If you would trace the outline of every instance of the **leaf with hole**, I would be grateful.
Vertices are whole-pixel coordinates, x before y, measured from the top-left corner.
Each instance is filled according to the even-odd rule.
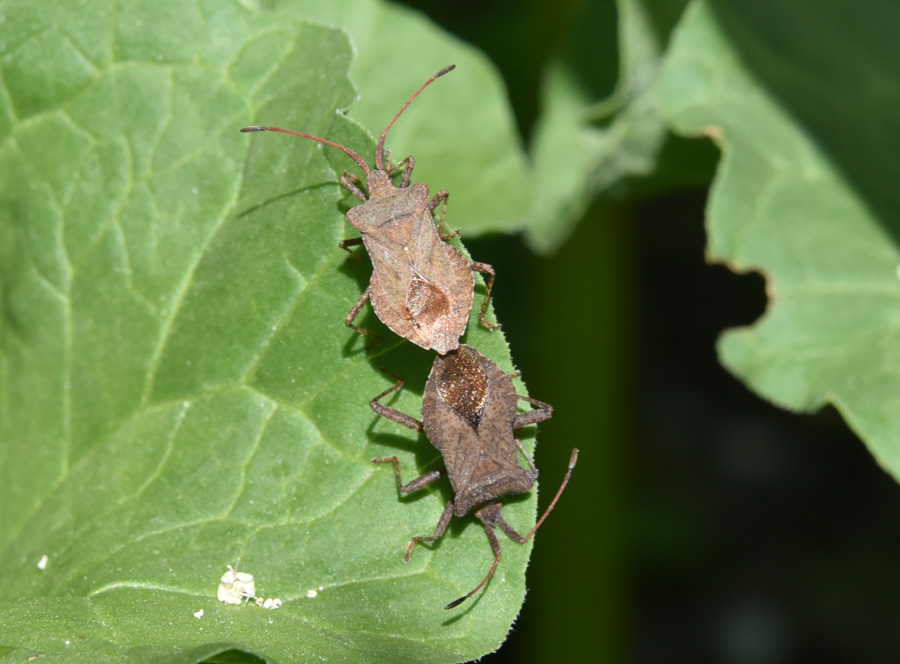
[[[814,410],[833,403],[893,477],[900,478],[900,424],[892,396],[900,391],[897,332],[900,321],[900,254],[897,223],[900,120],[895,110],[900,99],[899,58],[892,26],[900,23],[900,8],[893,2],[868,2],[866,12],[836,0],[787,4],[768,2],[739,6],[721,2],[697,2],[690,8],[666,62],[656,92],[668,118],[679,131],[712,136],[724,152],[708,209],[709,255],[739,270],[758,270],[766,276],[770,308],[752,327],[727,332],[718,343],[722,362],[762,395],[792,410]]]

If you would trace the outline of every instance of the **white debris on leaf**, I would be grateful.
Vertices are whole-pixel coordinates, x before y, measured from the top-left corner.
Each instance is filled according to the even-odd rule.
[[[245,598],[252,599],[256,599],[256,594],[255,581],[253,575],[245,572],[239,572],[233,569],[231,565],[227,566],[228,571],[221,578],[217,593],[217,598],[224,603],[234,605],[240,604]]]
[[[257,605],[265,609],[276,610],[282,606],[282,600],[279,598],[257,598]]]
[[[252,601],[258,606],[267,609],[279,609],[282,605],[282,600],[278,598],[265,598],[256,596],[255,580],[252,574],[245,572],[238,572],[229,564],[228,571],[221,577],[217,595],[218,599],[226,604],[239,605],[245,600]],[[198,613],[202,615],[202,610]],[[194,614],[197,618],[201,617]]]
[[[49,562],[49,558],[45,553],[39,560],[37,564],[37,568],[42,571],[46,569]]]
[[[317,597],[318,593],[315,589],[311,589],[306,591],[306,597],[310,598],[314,598]]]
[[[203,614],[204,616],[204,611],[205,610],[201,609],[196,612],[193,613],[193,616],[198,619],[202,618]]]

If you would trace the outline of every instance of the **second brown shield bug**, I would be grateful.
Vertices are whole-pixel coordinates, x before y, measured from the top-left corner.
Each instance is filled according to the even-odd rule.
[[[532,529],[523,537],[505,521],[502,515],[502,497],[529,491],[538,477],[538,471],[514,434],[516,429],[551,418],[552,409],[548,404],[516,394],[512,378],[518,374],[505,374],[497,365],[469,345],[461,344],[457,350],[436,358],[424,392],[421,421],[393,408],[381,404],[379,400],[404,386],[401,379],[370,402],[376,413],[411,429],[424,432],[443,457],[445,467],[428,473],[405,484],[401,478],[401,466],[396,456],[374,459],[376,463],[390,462],[394,464],[398,488],[404,494],[426,487],[446,473],[454,490],[454,497],[446,506],[431,536],[416,536],[409,543],[404,558],[408,561],[415,543],[436,541],[442,536],[454,515],[461,517],[472,511],[482,523],[494,554],[494,561],[484,579],[469,592],[447,605],[445,609],[454,608],[483,588],[494,574],[501,557],[501,547],[494,529],[498,527],[517,543],[525,543],[531,538],[553,509],[566,486],[577,461],[578,449],[573,450],[565,476],[553,500]],[[536,407],[532,410],[518,413],[517,402],[522,399]],[[519,453],[525,458],[528,468],[520,466]]]
[[[393,166],[383,145],[388,131],[417,95],[436,79],[455,68],[452,64],[431,77],[405,103],[383,131],[377,143],[374,169],[354,151],[342,145],[302,132],[268,126],[244,127],[243,132],[275,131],[303,137],[340,149],[357,163],[365,175],[365,183],[347,171],[338,181],[363,202],[347,212],[347,220],[361,232],[361,239],[343,241],[343,248],[362,242],[372,260],[373,272],[369,286],[347,315],[345,323],[356,331],[378,339],[377,335],[352,323],[366,302],[370,301],[377,316],[394,332],[420,346],[443,354],[456,348],[465,329],[473,302],[474,284],[472,273],[476,271],[490,275],[479,315],[480,322],[491,330],[499,326],[484,319],[495,275],[491,265],[467,260],[456,248],[442,241],[451,236],[442,234],[448,191],[442,189],[429,201],[429,188],[425,183],[409,184],[415,161],[411,156]],[[436,226],[434,212],[443,203],[440,221]],[[400,186],[395,186],[392,178],[402,171]]]

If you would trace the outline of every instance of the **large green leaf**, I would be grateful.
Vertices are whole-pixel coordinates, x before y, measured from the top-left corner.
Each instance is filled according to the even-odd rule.
[[[484,594],[450,614],[441,607],[479,582],[493,558],[478,522],[455,522],[437,547],[418,547],[407,566],[402,554],[412,534],[430,534],[450,494],[445,483],[401,501],[390,469],[370,463],[372,457],[398,454],[408,479],[440,463],[424,438],[372,414],[367,401],[391,384],[381,366],[408,377],[408,387],[390,404],[416,415],[432,355],[394,337],[367,311],[360,322],[386,337],[372,353],[342,319],[369,280],[369,262],[353,263],[336,244],[350,233],[342,213],[353,200],[337,183],[338,172],[352,164],[341,152],[307,141],[271,134],[239,134],[241,125],[276,122],[329,137],[370,156],[375,144],[362,128],[340,114],[356,96],[347,74],[354,59],[346,33],[303,21],[303,2],[257,13],[234,3],[209,0],[203,3],[62,3],[54,8],[30,2],[1,4],[5,52],[0,67],[0,464],[2,603],[0,610],[0,655],[65,657],[67,661],[199,661],[236,648],[282,661],[460,661],[478,657],[499,646],[522,604],[529,547],[506,542],[499,570]],[[402,66],[369,72],[388,89],[375,133],[436,66],[405,60]],[[279,611],[217,602],[217,582],[229,563],[256,576],[258,594],[285,600]],[[463,66],[420,100],[456,79],[455,104],[428,110],[458,130],[460,107],[501,93],[482,73],[470,81]],[[435,29],[409,16],[400,25],[382,24],[379,37],[386,45],[430,39]],[[471,324],[468,340],[508,370],[512,368],[502,334]],[[512,134],[503,115],[468,117],[460,133]],[[510,523],[526,531],[535,513],[534,495],[506,507]],[[454,46],[432,56],[441,63],[471,61]],[[375,3],[353,3],[376,17],[390,11]],[[416,122],[419,101],[402,120]],[[463,140],[448,130],[444,145]]]
[[[601,2],[585,2],[575,19],[565,49],[549,66],[542,92],[542,112],[536,127],[533,144],[534,180],[530,218],[525,234],[531,246],[542,252],[554,250],[566,240],[594,197],[623,198],[633,187],[632,179],[639,179],[643,186],[658,190],[705,182],[709,171],[705,152],[672,137],[659,114],[651,88],[671,31],[688,0],[605,0]]]
[[[900,161],[900,76],[896,29],[900,22],[900,5],[888,0],[847,3],[836,0],[765,2],[696,2],[680,29],[659,83],[659,102],[679,130],[713,136],[724,154],[708,210],[710,257],[741,270],[759,270],[765,275],[771,305],[754,327],[728,332],[719,343],[723,362],[762,395],[790,409],[811,410],[831,402],[840,410],[887,470],[900,479],[900,418],[893,402],[900,390],[900,357],[897,331],[900,326],[900,217]]]

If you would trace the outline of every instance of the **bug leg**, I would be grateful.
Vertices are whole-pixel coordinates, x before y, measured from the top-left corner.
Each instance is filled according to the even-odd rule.
[[[517,413],[513,420],[513,429],[516,430],[525,426],[541,422],[551,418],[553,413],[553,408],[548,404],[526,396],[517,395],[518,399],[526,401],[536,407],[536,409],[521,413]]]
[[[558,490],[550,504],[532,529],[523,537],[516,531],[498,514],[496,518],[496,524],[513,540],[521,544],[527,542],[535,533],[555,507],[557,502],[567,485],[573,471],[578,457],[579,451],[576,447],[572,452],[566,474]]]
[[[514,430],[521,428],[528,425],[538,423],[547,420],[552,416],[553,408],[548,404],[529,397],[516,394],[517,398],[528,402],[537,408],[536,409],[521,413],[517,413],[514,417],[512,426]],[[536,475],[538,472],[532,460],[523,447],[521,443],[518,439],[514,438],[514,442],[516,446],[525,458],[532,472]]]
[[[367,202],[366,196],[362,189],[363,184],[360,178],[346,171],[339,179],[340,184],[342,185],[363,202]]]
[[[423,431],[423,426],[420,421],[396,409],[384,405],[378,402],[389,394],[402,388],[404,381],[390,372],[384,371],[398,380],[395,384],[371,400],[370,406],[376,413],[384,417],[416,431]],[[409,493],[417,490],[435,481],[445,473],[445,469],[434,470],[411,481],[404,485],[401,478],[401,465],[397,456],[372,459],[373,463],[381,463],[392,462],[395,467],[396,478],[399,490],[403,493]]]
[[[373,463],[385,463],[390,462],[394,464],[396,477],[398,488],[402,493],[407,494],[420,489],[437,480],[445,473],[445,469],[431,471],[403,485],[401,477],[401,465],[398,457],[385,457],[381,458],[372,459]]]
[[[415,165],[415,159],[411,156],[409,156],[394,166],[387,165],[387,172],[392,179],[397,173],[403,171],[403,174],[399,188],[407,188],[410,184],[412,171]],[[389,152],[386,153],[389,159]]]
[[[347,252],[351,257],[354,262],[361,262],[363,257],[351,251],[349,247],[356,246],[362,244],[362,237],[352,238],[343,240],[339,243],[339,247]]]
[[[462,603],[482,589],[489,581],[492,577],[498,565],[502,553],[499,541],[493,529],[494,517],[483,516],[480,509],[475,515],[481,520],[495,556],[491,567],[489,571],[482,581],[473,589],[463,596],[455,600],[444,607],[447,610],[454,608]],[[498,506],[496,518],[500,518],[500,523],[505,523],[499,515],[499,504],[494,504]]]
[[[529,537],[524,537],[521,535],[501,517],[500,518],[497,523],[497,524],[509,537],[518,543],[523,544],[528,541]]]
[[[346,249],[351,246],[357,246],[363,243],[362,237],[355,238],[350,238],[340,241],[339,245],[342,249]]]
[[[415,165],[415,160],[412,156],[408,156],[404,161],[399,164],[405,166],[404,171],[401,182],[401,189],[409,186],[411,179],[411,175]]]
[[[354,320],[370,297],[370,287],[368,287],[360,298],[354,305],[345,317],[345,324],[356,332],[372,337],[375,341],[367,347],[366,345],[366,350],[373,348],[381,342],[381,337],[375,333],[355,325],[352,321]]]
[[[490,275],[486,289],[485,297],[479,315],[479,320],[481,324],[490,329],[499,329],[501,325],[488,322],[485,318],[485,315],[490,298],[495,278],[495,272],[492,266],[487,264],[473,261],[469,264],[471,270]]]
[[[425,542],[432,542],[441,538],[447,527],[452,517],[454,505],[451,500],[445,508],[437,524],[432,536],[415,536],[410,542],[407,548],[405,556],[405,562],[409,561],[412,550],[416,543]]]
[[[536,479],[539,475],[539,472],[536,467],[533,461],[524,448],[521,443],[517,438],[513,437],[513,441],[517,448],[522,454],[529,466]]]
[[[392,177],[402,169],[406,163],[406,159],[396,165],[391,166],[391,152],[388,150],[384,150],[383,155],[383,162],[381,166],[376,167],[381,168],[391,177]]]
[[[443,205],[438,224],[438,232],[443,241],[459,235],[458,229],[448,234],[443,232],[446,214],[446,210],[449,196],[449,191],[442,189],[432,198],[428,205],[428,209],[433,215],[438,206],[443,202]]]
[[[381,393],[370,401],[371,408],[379,415],[420,433],[424,427],[420,421],[396,409],[381,404],[380,400],[391,393],[401,389],[403,387],[404,381],[397,376],[385,370],[382,370],[398,380],[395,384]],[[397,468],[399,480],[399,464]]]

